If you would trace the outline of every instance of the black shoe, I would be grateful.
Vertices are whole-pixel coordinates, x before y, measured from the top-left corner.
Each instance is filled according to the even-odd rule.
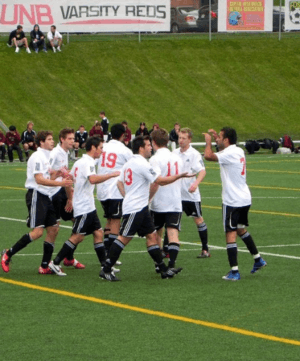
[[[173,269],[168,268],[170,269],[166,269],[168,270],[164,272],[161,272],[161,278],[164,279],[172,278],[177,274],[171,270]]]
[[[102,268],[99,275],[100,278],[107,280],[111,282],[120,281],[120,279],[119,279],[115,276],[113,272],[107,273],[106,274]]]
[[[176,274],[180,273],[183,269],[184,268],[180,267],[178,268],[170,268],[170,270]]]

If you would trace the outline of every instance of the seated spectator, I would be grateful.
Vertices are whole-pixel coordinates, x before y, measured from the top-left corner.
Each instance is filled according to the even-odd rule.
[[[1,158],[1,162],[6,162],[5,159],[6,150],[5,146],[6,142],[6,138],[4,134],[3,134],[1,130],[0,131],[0,146]]]
[[[144,136],[149,135],[149,131],[147,130],[146,125],[143,121],[142,123],[141,121],[139,129],[136,131],[135,136]]]
[[[103,111],[101,111],[99,115],[100,118],[102,119],[101,124],[102,129],[103,133],[103,134],[108,136],[109,125],[109,121],[105,115],[105,112]]]
[[[174,129],[172,129],[169,135],[169,139],[171,142],[175,142],[177,146],[178,144],[178,135],[180,131],[180,125],[179,123],[175,123],[174,125]]]
[[[75,156],[77,159],[78,155],[79,148],[81,149],[85,149],[86,142],[88,138],[88,133],[83,125],[82,124],[79,128],[79,130],[75,132],[75,140],[74,144]]]
[[[26,162],[28,161],[29,157],[29,150],[35,151],[37,150],[37,146],[35,142],[35,139],[36,133],[33,129],[34,123],[30,121],[27,124],[27,129],[24,131],[23,132],[21,136],[21,140],[25,154],[26,158]]]
[[[281,138],[280,137],[280,142],[282,146],[283,147],[291,149],[291,152],[294,152],[295,149],[294,144],[291,138],[291,137],[286,134]]]
[[[154,130],[158,130],[160,128],[158,123],[154,123],[153,126],[153,128],[149,131],[149,135],[151,135],[151,134]]]
[[[16,48],[15,52],[18,53],[20,49],[23,45],[25,45],[27,54],[28,53],[32,53],[31,52],[29,48],[27,38],[26,39],[25,34],[23,31],[23,27],[20,25],[18,25],[16,30],[12,31],[9,36],[9,39],[7,45],[12,48],[13,44]]]
[[[45,41],[45,37],[42,31],[41,32],[38,24],[35,24],[33,29],[30,34],[31,40],[31,44],[37,54],[39,52],[39,48],[42,47],[44,52],[47,52]]]
[[[125,136],[123,141],[126,146],[130,148],[131,148],[131,131],[128,127],[128,125],[127,121],[123,121],[121,124],[124,126],[125,130]]]
[[[19,145],[21,141],[21,138],[19,134],[16,129],[16,127],[12,125],[12,126],[9,127],[9,132],[6,133],[6,145],[7,143],[8,152],[9,162],[13,162],[13,150],[16,150],[18,153],[19,158],[20,162],[24,162],[22,151]]]
[[[56,48],[57,50],[57,51],[61,52],[61,48],[62,44],[63,41],[62,36],[56,29],[56,25],[52,25],[50,29],[52,29],[48,32],[47,37],[47,38],[49,41],[54,53],[56,53]]]
[[[97,122],[94,127],[90,130],[89,135],[89,136],[93,136],[95,135],[103,139],[103,134],[104,136],[100,122]]]

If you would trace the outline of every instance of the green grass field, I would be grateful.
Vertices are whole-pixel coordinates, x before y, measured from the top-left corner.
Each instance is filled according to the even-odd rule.
[[[239,240],[239,263],[242,280],[236,283],[224,281],[220,278],[229,271],[222,227],[219,167],[206,161],[207,175],[201,187],[203,215],[208,227],[211,259],[196,259],[201,249],[196,229],[191,219],[183,216],[181,238],[182,245],[177,264],[185,269],[172,280],[162,280],[155,272],[143,239],[135,238],[124,251],[121,257],[123,263],[120,274],[121,282],[109,283],[99,279],[99,265],[93,249],[91,236],[87,237],[76,251],[77,258],[87,266],[85,270],[66,269],[67,277],[41,276],[37,272],[41,260],[42,240],[36,241],[14,257],[9,274],[0,273],[0,294],[1,314],[0,329],[1,349],[0,360],[132,360],[232,360],[298,360],[300,343],[299,308],[299,220],[300,214],[299,155],[280,156],[266,153],[247,157],[247,177],[253,197],[249,230],[256,241],[260,252],[268,263],[267,267],[254,275],[250,274],[253,260]],[[26,165],[17,163],[0,165],[0,210],[1,248],[7,248],[17,241],[27,230],[24,221],[27,215],[24,184],[26,176]],[[70,234],[70,228],[61,228],[56,244],[55,255]],[[97,209],[103,223],[101,206],[97,203]],[[62,225],[71,227],[67,222]]]

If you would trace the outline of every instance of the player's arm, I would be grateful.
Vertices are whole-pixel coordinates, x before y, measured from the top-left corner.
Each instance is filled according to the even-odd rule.
[[[159,188],[159,185],[157,183],[153,183],[150,185],[150,189],[149,200],[150,202],[153,198],[155,194]]]
[[[72,211],[73,207],[72,198],[73,200],[73,191],[74,193],[73,187],[69,186],[70,187],[65,187],[65,189],[67,196],[67,202],[65,207],[65,211],[69,213]]]
[[[124,199],[125,195],[125,190],[124,183],[122,181],[118,180],[117,185],[118,188],[120,193],[123,197]]]
[[[179,179],[184,178],[188,178],[193,177],[196,175],[194,174],[188,174],[186,171],[185,173],[177,174],[179,175],[174,175],[166,177],[158,176],[155,181],[154,183],[159,184],[157,185],[164,186],[170,184],[178,180]]]
[[[102,183],[112,178],[118,177],[120,174],[120,172],[118,171],[112,173],[104,175],[91,175],[88,177],[91,184],[97,184]]]
[[[204,134],[206,144],[204,154],[204,158],[209,161],[211,161],[218,162],[218,158],[216,154],[213,152],[212,148],[211,135],[207,133],[203,133],[203,136]]]
[[[191,193],[195,192],[199,185],[205,177],[206,175],[206,170],[204,169],[202,170],[198,173],[196,180],[190,185],[192,186],[190,186],[188,191]]]
[[[42,173],[38,173],[34,175],[36,183],[40,185],[58,187],[56,186],[63,187],[67,187],[72,185],[73,181],[69,179],[63,179],[62,181],[58,181],[50,179],[44,178]]]

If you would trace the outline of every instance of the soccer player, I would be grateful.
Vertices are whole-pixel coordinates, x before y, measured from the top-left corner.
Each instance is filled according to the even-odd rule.
[[[205,167],[200,153],[190,145],[192,138],[192,131],[188,128],[182,128],[179,133],[178,140],[179,148],[173,151],[178,155],[182,162],[184,172],[197,173],[196,177],[188,179],[187,178],[182,180],[181,198],[182,202],[183,211],[188,216],[193,218],[197,228],[202,245],[202,252],[196,257],[201,258],[206,258],[211,257],[208,248],[208,236],[207,227],[202,216],[201,203],[201,196],[199,190],[199,185],[206,175]]]
[[[24,130],[21,136],[21,142],[22,142],[26,158],[26,162],[28,161],[29,157],[29,150],[35,151],[37,150],[37,146],[35,142],[36,133],[33,129],[34,124],[32,121],[28,121],[30,122],[27,122],[27,126],[26,130]]]
[[[9,272],[10,263],[12,256],[27,246],[29,243],[42,237],[44,228],[46,228],[47,234],[47,239],[54,243],[58,230],[55,211],[51,200],[49,197],[51,187],[67,187],[72,185],[72,180],[64,179],[60,181],[50,179],[50,152],[54,146],[54,142],[52,132],[48,131],[40,131],[36,137],[36,142],[39,147],[37,151],[30,158],[27,164],[27,178],[25,186],[28,190],[26,196],[26,202],[29,214],[27,221],[27,225],[33,230],[22,236],[20,240],[9,249],[2,252],[1,265],[4,272]],[[40,274],[50,273],[48,269],[48,263],[50,262],[53,249],[52,247],[44,247],[44,252],[41,267],[38,269]]]
[[[121,172],[115,172],[105,175],[96,175],[95,168],[95,159],[99,158],[102,152],[103,146],[103,140],[98,137],[91,137],[87,140],[86,147],[86,153],[77,161],[74,164],[71,171],[74,181],[73,207],[75,219],[71,237],[65,243],[54,260],[49,263],[49,268],[59,276],[63,276],[67,275],[61,269],[60,262],[74,252],[78,244],[83,241],[85,235],[93,234],[95,251],[101,264],[105,263],[105,248],[103,242],[103,231],[97,213],[95,205],[94,194],[95,183],[97,184],[118,176]]]
[[[117,186],[117,178],[113,178],[105,182],[97,185],[97,199],[101,202],[104,212],[104,216],[107,220],[104,231],[104,243],[107,254],[111,245],[117,237],[119,232],[122,215],[122,206],[123,198]],[[126,132],[125,127],[121,124],[116,124],[111,127],[111,132],[112,140],[104,144],[102,153],[97,163],[98,167],[97,173],[100,175],[110,174],[116,171],[120,171],[125,163],[132,157],[132,151],[123,144],[123,140]]]
[[[75,136],[74,148],[75,152],[75,157],[77,160],[79,148],[82,149],[84,149],[86,145],[86,142],[88,138],[88,133],[83,125],[80,125],[79,129],[80,130],[76,131]]]
[[[182,212],[181,193],[181,181],[177,181],[163,187],[158,187],[160,186],[156,183],[151,184],[150,197],[154,194],[153,198],[150,204],[151,213],[160,245],[163,228],[165,226],[169,241],[169,245],[168,249],[169,253],[169,268],[174,269],[176,260],[180,246],[179,238],[180,224]],[[167,177],[181,173],[182,167],[182,162],[178,155],[170,151],[167,147],[169,139],[168,132],[164,129],[153,130],[151,134],[153,148],[156,153],[150,159],[150,164],[154,169],[159,168],[162,176]]]
[[[246,181],[246,160],[244,151],[240,147],[236,147],[237,137],[236,131],[232,128],[224,127],[218,135],[213,129],[208,130],[213,134],[220,151],[216,153],[212,152],[211,138],[210,134],[204,133],[206,144],[204,158],[209,161],[219,162],[220,166],[222,185],[223,224],[226,235],[227,251],[231,271],[222,279],[234,281],[240,280],[240,274],[238,269],[237,252],[237,242],[236,244],[237,235],[242,239],[254,259],[254,265],[251,274],[255,273],[268,264],[261,257],[251,236],[247,231],[248,221],[248,214],[251,204],[251,194]]]
[[[50,165],[52,171],[64,173],[67,177],[68,173],[68,155],[70,150],[73,149],[74,141],[74,129],[69,128],[65,128],[60,131],[59,136],[59,144],[51,151],[50,156]],[[72,207],[73,187],[56,187],[51,189],[51,197],[54,208],[56,213],[56,216],[58,227],[62,218],[65,221],[73,220],[73,205]],[[73,266],[76,269],[84,269],[86,265],[84,265],[75,259],[73,253],[70,253],[64,261],[64,265],[67,267]],[[51,240],[46,237],[45,246],[54,246],[51,242]],[[62,176],[56,179],[61,180]]]
[[[63,38],[61,34],[56,30],[56,26],[54,25],[53,24],[50,28],[50,30],[47,35],[47,38],[49,41],[54,53],[56,53],[56,48],[57,50],[57,51],[61,52],[61,48],[63,40]]]
[[[167,185],[183,177],[190,176],[186,173],[162,177],[159,172],[159,169],[154,170],[146,159],[151,157],[152,148],[149,136],[138,136],[133,140],[132,145],[133,156],[123,167],[117,184],[121,194],[124,198],[122,208],[123,218],[118,238],[112,244],[107,258],[103,268],[100,273],[100,277],[109,281],[116,281],[120,280],[112,273],[112,268],[118,259],[123,249],[131,240],[136,233],[141,237],[146,236],[146,243],[148,252],[158,267],[162,278],[172,278],[177,272],[177,270],[168,269],[163,261],[161,249],[157,243],[156,232],[150,213],[148,209],[150,184],[155,182],[159,185]]]

